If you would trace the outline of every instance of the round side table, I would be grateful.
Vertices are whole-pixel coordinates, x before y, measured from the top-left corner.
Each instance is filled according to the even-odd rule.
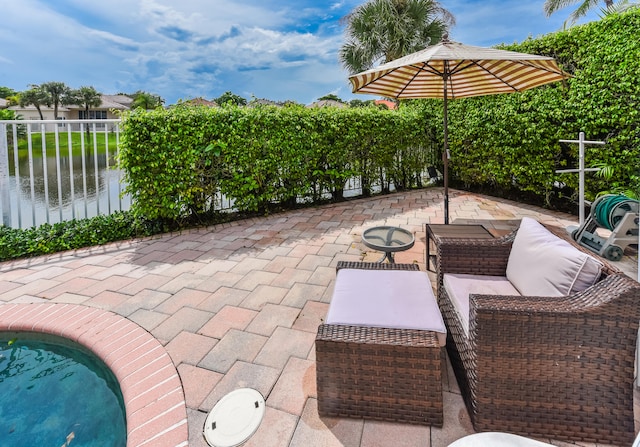
[[[406,230],[398,227],[388,226],[377,226],[365,230],[362,235],[362,240],[365,246],[385,253],[383,257],[377,262],[383,263],[386,259],[391,263],[395,263],[393,253],[410,249],[415,244],[415,238],[413,234]]]

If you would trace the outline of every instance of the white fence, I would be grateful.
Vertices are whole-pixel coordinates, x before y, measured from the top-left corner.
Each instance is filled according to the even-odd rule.
[[[120,134],[120,120],[111,120],[12,120],[0,121],[0,207],[3,225],[15,228],[26,228],[47,223],[53,224],[67,220],[92,217],[130,208],[131,198],[122,195],[121,173],[116,165]]]

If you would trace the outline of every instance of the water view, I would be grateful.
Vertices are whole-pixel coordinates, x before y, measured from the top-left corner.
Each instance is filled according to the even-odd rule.
[[[54,223],[67,220],[94,217],[99,214],[108,214],[115,210],[128,210],[131,203],[130,197],[122,197],[121,172],[111,167],[115,164],[112,156],[107,164],[107,155],[103,154],[67,157],[61,156],[59,160],[54,156],[29,159],[28,154],[20,154],[17,173],[14,165],[10,164],[9,186],[10,226],[15,228],[37,226],[47,222]],[[3,202],[3,215],[6,216],[7,211]],[[13,160],[13,155],[10,150],[10,156]]]
[[[25,228],[75,219],[89,218],[101,214],[109,214],[118,210],[129,210],[131,203],[130,197],[122,195],[123,186],[121,182],[122,172],[114,168],[118,134],[109,132],[99,132],[89,135],[79,132],[30,132],[19,140],[18,149],[8,140],[8,152],[5,159],[0,161],[0,179],[1,184],[0,203],[3,224],[15,228]]]

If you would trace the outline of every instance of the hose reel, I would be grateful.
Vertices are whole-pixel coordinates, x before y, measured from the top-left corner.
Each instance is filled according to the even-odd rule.
[[[590,214],[579,228],[572,232],[573,239],[583,246],[588,248],[611,261],[619,261],[622,257],[627,246],[638,243],[638,233],[639,221],[638,214],[640,207],[640,202],[623,195],[606,194],[596,199],[592,204]],[[607,239],[597,234],[597,228],[602,228],[611,232]]]

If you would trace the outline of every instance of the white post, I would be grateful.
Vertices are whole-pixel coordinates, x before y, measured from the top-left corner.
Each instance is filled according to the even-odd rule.
[[[557,170],[556,173],[572,173],[579,172],[579,225],[582,226],[585,220],[584,210],[585,182],[585,172],[589,172],[598,171],[598,168],[585,168],[585,144],[598,145],[604,145],[606,142],[596,141],[586,141],[584,132],[579,132],[579,140],[559,140],[560,142],[569,143],[575,143],[579,144],[579,165],[578,169]]]
[[[0,190],[1,194],[0,198],[0,202],[2,209],[2,222],[4,226],[11,227],[11,207],[9,189],[9,162],[7,136],[7,123],[0,123]]]

